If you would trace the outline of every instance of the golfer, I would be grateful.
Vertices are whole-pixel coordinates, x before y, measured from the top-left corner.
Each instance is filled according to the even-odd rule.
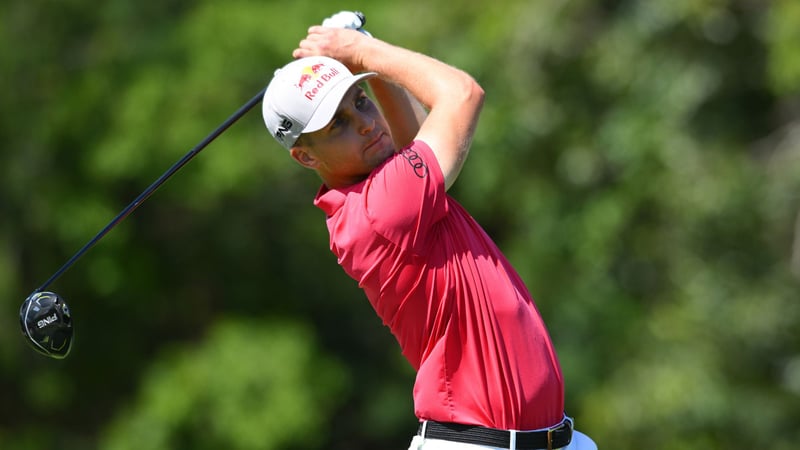
[[[591,439],[573,430],[572,419],[565,414],[563,377],[550,336],[526,286],[499,249],[465,209],[446,193],[456,180],[467,157],[484,98],[484,91],[469,74],[425,55],[395,46],[355,30],[313,25],[292,55],[296,59],[277,71],[264,94],[263,115],[268,130],[298,164],[316,172],[323,183],[313,203],[325,212],[331,249],[346,272],[357,281],[380,318],[395,336],[405,357],[417,372],[413,393],[415,413],[420,422],[410,450],[479,449],[596,449]],[[360,82],[368,82],[377,104],[366,94]]]

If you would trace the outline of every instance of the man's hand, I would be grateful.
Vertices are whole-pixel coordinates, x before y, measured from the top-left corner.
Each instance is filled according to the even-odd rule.
[[[293,51],[292,56],[296,58],[321,55],[330,57],[339,61],[346,65],[351,72],[355,73],[363,71],[363,56],[361,55],[364,41],[369,39],[366,35],[351,29],[314,26],[309,28],[307,36],[299,43],[298,48]]]
[[[299,48],[292,53],[295,58],[316,55],[328,56],[338,60],[343,63],[354,73],[362,70],[363,64],[359,63],[356,58],[347,56],[353,54],[359,43],[346,33],[341,36],[337,33],[327,33],[316,27],[311,27],[308,32],[308,36],[301,42]],[[366,22],[364,13],[352,11],[341,11],[323,20],[321,28],[355,30],[368,37],[373,36],[363,28]]]

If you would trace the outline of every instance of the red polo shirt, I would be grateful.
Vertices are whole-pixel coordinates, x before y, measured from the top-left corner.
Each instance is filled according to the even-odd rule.
[[[377,313],[395,336],[405,357],[417,371],[414,393],[415,412],[418,418],[507,429],[526,430],[548,427],[560,422],[564,413],[563,381],[555,351],[542,319],[524,283],[487,234],[463,208],[445,192],[443,174],[430,148],[422,142],[417,142],[387,160],[364,181],[344,189],[328,190],[323,186],[314,203],[326,213],[331,249],[346,272],[358,282]]]

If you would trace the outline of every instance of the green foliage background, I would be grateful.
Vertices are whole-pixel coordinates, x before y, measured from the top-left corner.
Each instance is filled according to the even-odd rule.
[[[60,449],[405,449],[416,426],[411,403],[413,374],[355,284],[340,270],[328,248],[322,213],[310,203],[320,181],[293,163],[265,132],[257,109],[241,119],[50,287],[68,300],[77,323],[74,352],[64,361],[47,360],[28,349],[19,333],[17,310],[23,299],[167,168],[266,84],[310,25],[341,9],[360,9],[368,15],[368,27],[377,37],[439,58],[472,73],[488,94],[469,162],[452,192],[500,244],[529,285],[553,334],[566,376],[568,410],[603,449],[795,448],[800,436],[800,195],[800,3],[794,0],[550,0],[362,2],[162,1],[16,0],[0,4],[0,142],[0,447],[5,450]]]

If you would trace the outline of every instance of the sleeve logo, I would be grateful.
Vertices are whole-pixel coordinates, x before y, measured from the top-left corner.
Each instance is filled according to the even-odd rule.
[[[418,153],[409,147],[403,150],[401,154],[409,163],[417,177],[421,178],[425,178],[428,174],[428,167]]]

